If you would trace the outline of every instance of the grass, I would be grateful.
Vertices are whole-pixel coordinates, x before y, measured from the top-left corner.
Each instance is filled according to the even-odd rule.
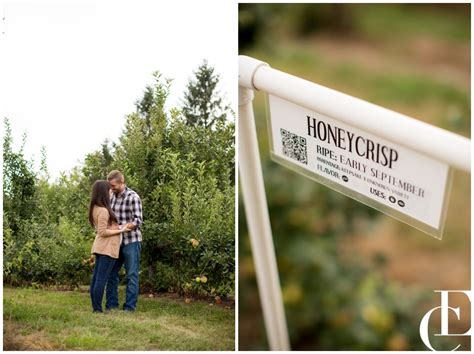
[[[4,350],[178,350],[234,350],[234,310],[217,306],[210,306],[206,301],[193,301],[188,304],[181,299],[173,299],[168,297],[148,298],[140,295],[137,312],[128,314],[122,311],[100,314],[92,314],[89,295],[85,292],[61,292],[28,288],[8,288],[4,287]],[[125,296],[121,288],[121,300]]]
[[[367,36],[377,38],[386,38],[387,36],[412,35],[426,35],[443,39],[463,42],[470,40],[470,21],[469,16],[465,16],[470,13],[470,4],[459,5],[457,10],[443,8],[439,6],[421,6],[406,4],[401,6],[398,4],[387,4],[376,6],[365,4],[359,5],[353,5],[355,15],[356,25],[360,32]]]

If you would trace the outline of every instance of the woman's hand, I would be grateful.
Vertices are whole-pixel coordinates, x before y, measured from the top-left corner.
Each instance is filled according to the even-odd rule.
[[[120,230],[123,232],[128,232],[132,230],[129,226],[129,224],[124,224],[126,225],[121,226]]]
[[[132,231],[134,228],[135,230],[135,225],[131,223],[128,223],[123,225],[113,224],[108,227],[109,230],[119,230],[120,232],[120,233]],[[119,233],[114,233],[117,234]]]

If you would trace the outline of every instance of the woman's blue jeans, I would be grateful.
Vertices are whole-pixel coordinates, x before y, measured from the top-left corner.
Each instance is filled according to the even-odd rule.
[[[96,312],[102,312],[102,302],[104,291],[107,281],[114,266],[117,260],[107,255],[95,254],[95,265],[92,279],[90,287],[90,294],[92,303],[93,311]]]

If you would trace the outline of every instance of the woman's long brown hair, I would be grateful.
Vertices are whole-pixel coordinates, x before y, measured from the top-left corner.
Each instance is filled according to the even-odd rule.
[[[93,184],[92,189],[91,200],[89,210],[89,221],[92,226],[94,226],[93,213],[94,206],[104,207],[108,210],[109,214],[109,226],[113,222],[117,223],[117,219],[114,213],[111,208],[110,203],[110,198],[109,194],[110,186],[109,182],[105,180],[98,180]]]

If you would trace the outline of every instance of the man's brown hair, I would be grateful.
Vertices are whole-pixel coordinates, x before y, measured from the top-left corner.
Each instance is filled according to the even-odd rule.
[[[116,170],[112,170],[108,175],[107,179],[108,181],[115,180],[122,183],[124,182],[124,178],[123,174],[120,171]]]

